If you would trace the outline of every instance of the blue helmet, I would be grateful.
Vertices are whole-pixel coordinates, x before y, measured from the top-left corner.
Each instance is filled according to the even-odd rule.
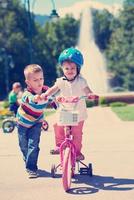
[[[68,48],[63,51],[60,55],[58,60],[61,65],[62,65],[63,62],[68,60],[75,63],[78,67],[80,69],[82,66],[84,61],[83,56],[79,50],[75,48],[71,47],[72,48]]]

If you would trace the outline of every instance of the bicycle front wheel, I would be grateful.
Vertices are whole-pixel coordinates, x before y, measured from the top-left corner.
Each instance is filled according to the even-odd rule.
[[[71,149],[67,147],[64,151],[63,161],[62,172],[62,177],[63,187],[65,191],[69,190],[71,186],[72,170],[71,154]]]

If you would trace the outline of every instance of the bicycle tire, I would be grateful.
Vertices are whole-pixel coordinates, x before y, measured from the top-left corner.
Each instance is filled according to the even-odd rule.
[[[9,133],[13,132],[13,131],[15,127],[15,123],[11,120],[4,120],[2,124],[2,128],[4,133]]]
[[[69,190],[71,186],[72,170],[72,166],[71,159],[72,161],[71,156],[71,149],[67,147],[64,151],[63,163],[62,170],[62,177],[63,187],[65,191],[68,191]]]

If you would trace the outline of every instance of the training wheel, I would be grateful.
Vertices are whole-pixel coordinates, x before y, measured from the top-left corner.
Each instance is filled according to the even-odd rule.
[[[89,176],[93,176],[93,170],[92,165],[93,164],[89,163],[88,168],[88,174]]]
[[[55,178],[56,170],[56,168],[54,164],[52,164],[51,169],[51,175],[54,179]]]
[[[92,176],[93,175],[92,164],[91,163],[86,167],[81,167],[79,172],[80,172],[81,175],[87,175]]]

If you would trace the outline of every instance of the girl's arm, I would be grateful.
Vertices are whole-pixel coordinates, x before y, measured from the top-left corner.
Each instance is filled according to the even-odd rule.
[[[59,89],[58,86],[55,85],[53,86],[46,91],[45,94],[48,96],[50,96],[56,93],[56,91],[57,93]]]
[[[58,92],[59,90],[58,86],[55,85],[53,86],[46,91],[46,92],[41,94],[40,96],[42,99],[46,99],[47,97],[52,95]]]
[[[84,93],[85,91],[86,96],[88,96],[88,99],[97,100],[98,102],[99,96],[94,94],[91,89],[87,86],[87,87],[84,88]]]
[[[91,89],[87,86],[87,87],[84,88],[84,92],[86,96],[87,94],[87,96],[91,94],[92,93],[93,93]]]
[[[40,95],[37,94],[32,97],[32,101],[36,103],[38,103],[38,102],[43,100],[47,100],[47,97],[53,95],[54,94],[59,90],[57,86],[54,85],[54,86],[48,89],[47,90],[45,93],[43,93]]]

